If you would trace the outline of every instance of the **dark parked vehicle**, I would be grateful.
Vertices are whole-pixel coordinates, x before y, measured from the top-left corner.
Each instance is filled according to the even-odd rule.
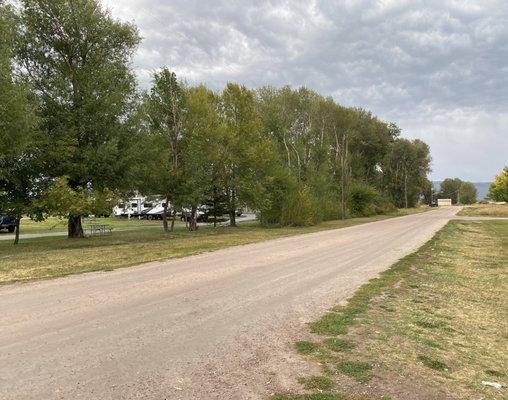
[[[430,203],[430,207],[438,207],[438,202],[435,200],[434,200]]]
[[[15,231],[16,223],[16,219],[5,214],[1,214],[0,217],[0,230],[3,229],[7,229],[9,233],[13,233]]]

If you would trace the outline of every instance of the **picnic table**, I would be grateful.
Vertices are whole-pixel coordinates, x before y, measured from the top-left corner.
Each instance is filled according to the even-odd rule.
[[[86,230],[88,230],[91,236],[98,234],[112,233],[113,228],[111,225],[105,224],[91,223],[87,226]]]

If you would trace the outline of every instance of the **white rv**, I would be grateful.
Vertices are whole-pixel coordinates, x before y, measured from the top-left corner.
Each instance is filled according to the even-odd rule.
[[[164,201],[156,197],[150,197],[150,198],[139,195],[119,202],[113,209],[113,215],[117,217],[135,218],[144,219],[162,219],[164,208]],[[169,213],[171,206],[169,203],[168,212]]]

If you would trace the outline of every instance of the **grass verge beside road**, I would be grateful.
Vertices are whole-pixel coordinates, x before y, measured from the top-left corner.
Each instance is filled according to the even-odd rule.
[[[467,206],[460,211],[457,215],[462,216],[477,216],[500,217],[508,217],[508,204],[476,204],[471,206]]]
[[[297,350],[322,366],[322,376],[300,377],[303,395],[275,395],[276,400],[391,399],[508,399],[507,383],[508,357],[506,346],[508,327],[506,315],[508,300],[506,293],[508,285],[508,221],[452,221],[421,249],[402,260],[358,290],[345,306],[338,306],[310,325],[310,340],[297,343]],[[501,390],[481,382],[500,383]]]
[[[118,232],[112,234],[70,240],[62,237],[50,237],[22,240],[17,247],[6,241],[0,242],[0,284],[51,278],[79,273],[112,269],[129,266],[151,261],[164,260],[215,250],[227,247],[322,230],[341,228],[427,210],[429,208],[420,208],[400,211],[390,215],[325,222],[315,226],[307,227],[261,228],[258,223],[242,223],[236,228],[221,227],[215,228],[203,226],[196,232],[190,232],[180,225],[173,233],[166,235],[161,231],[153,228],[142,230]]]

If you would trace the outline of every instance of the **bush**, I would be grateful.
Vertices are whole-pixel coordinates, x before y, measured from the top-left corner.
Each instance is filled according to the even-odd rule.
[[[289,195],[283,204],[280,222],[281,225],[286,226],[290,225],[293,226],[307,226],[315,224],[317,221],[316,202],[308,187],[304,186],[303,187]]]
[[[398,209],[395,206],[386,196],[380,195],[375,200],[375,208],[376,214],[387,214],[393,212],[394,212]]]
[[[368,185],[360,183],[356,183],[351,186],[349,192],[349,207],[351,216],[356,217],[365,217],[377,214],[376,213],[376,207],[375,203],[380,196],[378,191],[374,188]]]
[[[316,200],[316,222],[324,221],[340,219],[342,215],[341,214],[341,206],[340,201],[334,193],[329,193],[320,198]]]

